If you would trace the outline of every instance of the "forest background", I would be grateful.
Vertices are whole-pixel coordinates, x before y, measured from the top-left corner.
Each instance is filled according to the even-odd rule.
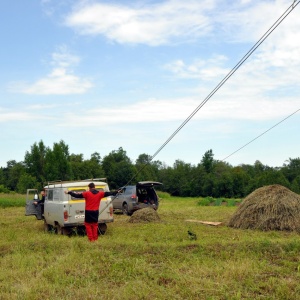
[[[158,181],[164,183],[159,189],[174,196],[189,197],[211,197],[242,198],[258,188],[269,184],[280,184],[299,194],[300,190],[300,158],[290,158],[280,167],[270,167],[257,160],[254,165],[244,164],[233,166],[223,161],[215,160],[212,148],[206,151],[197,165],[193,165],[177,159],[171,167],[158,160],[153,161],[150,155],[143,153],[133,162],[122,147],[111,152],[102,158],[98,152],[94,152],[89,159],[84,159],[83,154],[70,154],[68,145],[63,140],[53,144],[52,148],[45,145],[42,140],[32,145],[30,151],[26,151],[24,161],[18,162],[14,160],[7,161],[7,167],[0,167],[0,192],[5,193],[15,192],[24,194],[28,188],[36,188],[41,189],[50,181],[63,180],[77,180],[97,178],[106,178],[111,189],[115,189],[128,184],[147,180]]]

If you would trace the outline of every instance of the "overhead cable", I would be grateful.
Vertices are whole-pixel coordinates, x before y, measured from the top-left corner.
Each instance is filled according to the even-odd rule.
[[[151,160],[166,146],[183,127],[190,121],[193,117],[210,99],[225,83],[240,67],[253,53],[267,38],[282,22],[293,10],[298,4],[299,4],[300,0],[296,1],[298,2],[294,1],[292,5],[286,9],[286,10],[276,21],[268,30],[259,40],[244,56],[234,67],[221,81],[210,93],[182,123],[171,135],[156,152],[152,155]]]
[[[260,137],[264,135],[266,133],[280,124],[295,114],[299,111],[300,111],[300,108],[298,109],[294,112],[285,118],[268,129],[250,141],[232,153],[220,161],[224,161],[242,149],[247,146],[251,143],[256,140]]]
[[[148,162],[142,165],[142,166],[137,172],[124,186],[128,186],[146,166],[150,164],[150,163],[158,154],[175,136],[193,117],[211,98],[225,83],[240,67],[253,53],[267,38],[283,21],[293,10],[299,4],[300,0],[294,0],[291,6],[289,6],[286,10],[276,21],[260,39],[257,43],[252,46],[252,47],[244,56],[234,67],[209,94],[194,110],[182,123],[170,136],[154,154],[153,154]],[[284,121],[284,119],[262,134],[245,145],[227,157],[227,158],[246,146],[253,141],[265,133]],[[113,202],[116,196],[110,201]],[[292,114],[293,116],[297,111]],[[286,119],[291,116],[290,114]]]

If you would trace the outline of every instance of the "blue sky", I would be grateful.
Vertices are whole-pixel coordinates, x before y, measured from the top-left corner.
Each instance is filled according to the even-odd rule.
[[[69,147],[70,153],[81,154],[88,160],[93,152],[99,152],[102,157],[122,146],[134,163],[140,154],[145,153],[152,156],[258,40],[293,2],[284,0],[241,0],[237,1],[201,0],[138,1],[40,0],[2,0],[0,14],[1,61],[0,76],[0,105],[1,147],[0,166],[5,167],[9,160],[23,161],[25,154],[35,142],[42,140],[49,147],[62,139]],[[178,159],[196,165],[207,150],[212,149],[215,159],[221,160],[280,121],[300,108],[300,6],[297,6],[285,20],[211,99],[198,112],[155,158],[171,166]],[[268,166],[282,166],[287,159],[300,157],[299,123],[299,112],[248,146],[231,156],[226,161],[235,166],[241,164],[253,164],[257,160]]]

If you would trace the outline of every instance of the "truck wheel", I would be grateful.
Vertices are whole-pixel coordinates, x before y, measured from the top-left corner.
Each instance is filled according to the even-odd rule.
[[[55,227],[55,233],[60,235],[61,233],[62,235],[62,227],[58,224],[56,224]]]
[[[47,224],[45,220],[44,221],[44,231],[47,232],[51,231],[51,225]]]
[[[64,227],[60,230],[62,230],[62,234],[68,236],[72,235],[71,234],[71,229],[66,227]]]
[[[98,226],[98,231],[100,235],[104,235],[107,229],[107,225],[104,223],[99,223]]]

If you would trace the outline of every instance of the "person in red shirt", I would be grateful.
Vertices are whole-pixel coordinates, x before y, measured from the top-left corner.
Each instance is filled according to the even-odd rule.
[[[85,198],[85,218],[84,223],[89,241],[93,242],[98,239],[98,224],[99,210],[101,199],[113,195],[117,195],[118,191],[113,192],[109,192],[99,191],[95,189],[95,184],[93,183],[88,184],[89,190],[81,193],[78,193],[70,191],[65,191],[65,194],[68,194],[76,198]]]

